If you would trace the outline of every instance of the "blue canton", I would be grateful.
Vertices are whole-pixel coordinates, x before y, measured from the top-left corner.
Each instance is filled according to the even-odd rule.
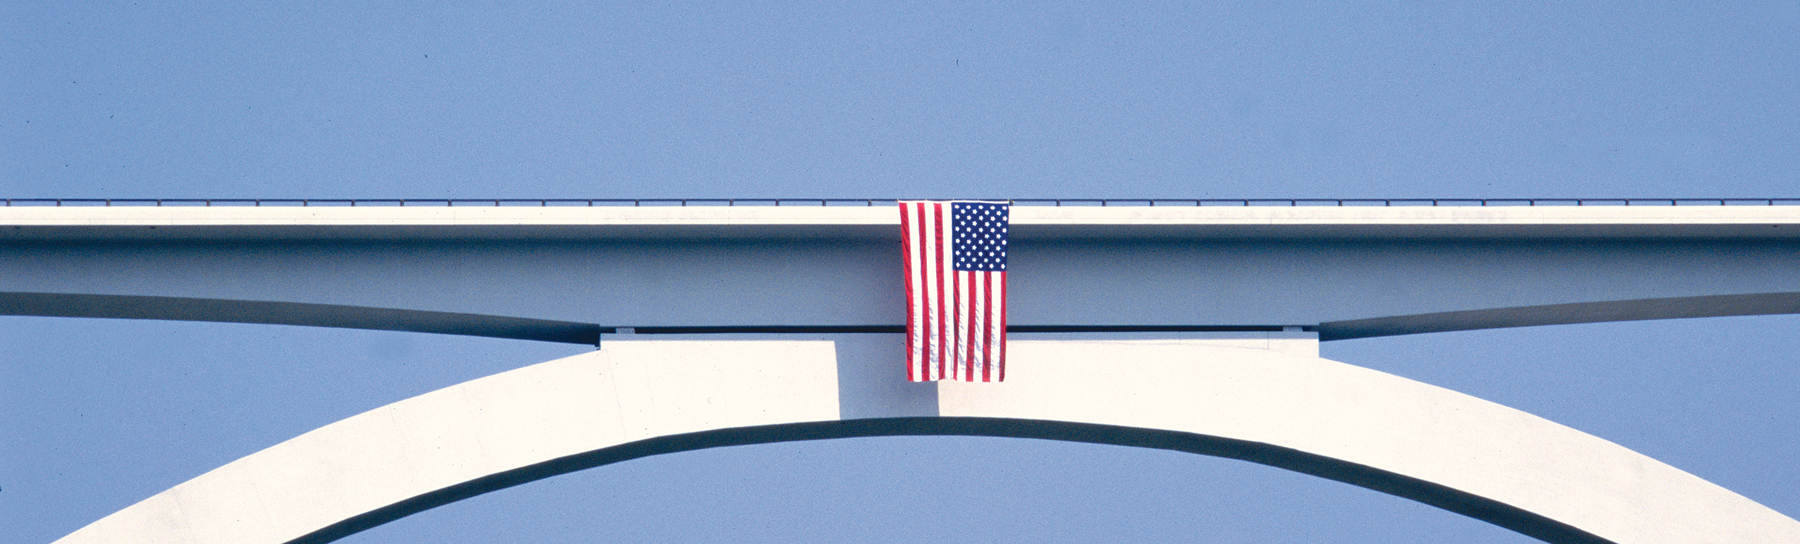
[[[954,251],[953,262],[954,271],[1004,271],[1006,267],[1006,251],[1009,208],[1007,204],[984,203],[953,203],[952,208],[953,244]]]

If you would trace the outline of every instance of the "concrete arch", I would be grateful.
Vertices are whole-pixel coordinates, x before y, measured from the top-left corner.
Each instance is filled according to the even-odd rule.
[[[1800,522],[1690,475],[1609,442],[1506,407],[1443,389],[1307,354],[1306,339],[1269,334],[1203,338],[1116,340],[1068,338],[1013,341],[1010,380],[1004,384],[906,383],[890,335],[791,340],[608,341],[605,349],[474,380],[351,417],[228,464],[85,527],[58,542],[326,542],[433,506],[565,472],[648,455],[727,445],[858,436],[937,434],[1029,437],[1161,448],[1237,458],[1336,479],[1432,504],[1551,542],[1800,542]]]

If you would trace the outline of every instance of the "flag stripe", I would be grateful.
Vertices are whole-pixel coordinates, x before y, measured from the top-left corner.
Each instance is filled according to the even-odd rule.
[[[962,370],[965,379],[971,376],[970,372],[972,361],[968,351],[970,342],[968,332],[972,323],[972,313],[973,309],[970,303],[970,294],[969,281],[973,273],[966,271],[957,271],[958,286],[957,293],[959,302],[956,309],[958,321],[958,325],[955,330],[958,365]]]
[[[932,333],[939,319],[935,314],[934,294],[940,291],[933,282],[934,274],[932,267],[936,261],[932,252],[935,247],[933,238],[925,234],[936,228],[933,224],[928,222],[927,204],[918,204],[919,223],[919,239],[922,243],[919,256],[919,271],[922,288],[920,293],[922,329],[919,333],[923,341],[921,346],[920,361],[923,373],[935,377],[935,352],[937,335]]]
[[[970,293],[972,301],[970,312],[970,323],[967,329],[971,342],[969,353],[970,367],[970,375],[972,380],[986,381],[985,370],[988,362],[979,357],[986,309],[983,305],[985,298],[982,292],[983,284],[980,280],[988,274],[984,272],[970,272]]]
[[[982,349],[983,373],[983,381],[993,381],[993,376],[990,362],[994,360],[990,349],[992,333],[991,327],[992,317],[992,273],[984,273],[982,278],[983,282],[983,314],[978,332],[983,340],[981,344]]]
[[[903,220],[906,253],[905,265],[908,293],[907,339],[910,351],[907,355],[909,380],[925,381],[931,379],[925,363],[926,335],[929,325],[925,293],[927,285],[924,279],[924,257],[925,253],[923,203],[899,202],[899,206]]]
[[[901,202],[901,228],[903,233],[901,243],[902,254],[908,261],[905,274],[907,329],[905,340],[907,359],[908,381],[922,381],[922,377],[917,372],[918,367],[914,360],[915,348],[913,319],[916,314],[913,295],[914,289],[911,261],[912,256],[911,243],[912,238],[908,211],[905,204]]]
[[[975,321],[972,325],[971,335],[975,340],[975,345],[971,352],[971,357],[979,363],[983,381],[991,381],[990,373],[991,361],[986,352],[988,327],[991,317],[991,303],[989,289],[991,289],[991,272],[973,272],[978,294],[976,298],[978,310],[975,314]]]
[[[944,308],[944,292],[945,282],[943,267],[945,261],[944,254],[944,232],[946,228],[943,219],[943,203],[932,203],[931,205],[935,213],[935,220],[932,234],[936,241],[936,254],[933,264],[938,289],[936,294],[937,304],[935,313],[938,322],[936,340],[935,361],[938,375],[942,377],[947,362],[945,340],[947,330]]]
[[[996,359],[999,363],[997,380],[1005,381],[1006,340],[1007,315],[1006,272],[997,272],[998,279],[999,295],[996,297],[998,301],[998,325],[996,331],[999,346],[998,355]]]
[[[931,215],[929,206],[921,205],[920,209],[921,225],[921,240],[925,241],[925,249],[920,255],[922,280],[926,285],[922,293],[925,311],[922,312],[925,329],[921,334],[925,341],[921,355],[924,373],[934,377],[937,373],[936,364],[938,360],[936,353],[940,342],[940,336],[934,332],[941,320],[941,316],[937,315],[934,310],[938,305],[935,301],[937,294],[942,292],[941,284],[936,282],[936,238],[929,235],[936,227]]]

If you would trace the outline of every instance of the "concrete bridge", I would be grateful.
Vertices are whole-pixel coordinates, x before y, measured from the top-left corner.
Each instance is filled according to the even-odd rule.
[[[1006,384],[915,384],[904,381],[899,334],[902,310],[896,210],[886,206],[222,206],[0,206],[0,314],[272,323],[445,333],[596,344],[599,350],[454,386],[332,424],[217,469],[86,527],[62,542],[325,542],[437,505],[545,477],[648,455],[727,445],[879,435],[927,434],[1026,437],[1153,447],[1242,459],[1338,480],[1431,504],[1551,542],[1800,542],[1800,522],[1628,449],[1524,413],[1439,388],[1317,357],[1317,341],[1511,326],[1800,312],[1800,206],[1019,206],[1014,210],[1010,302],[1015,347]]]

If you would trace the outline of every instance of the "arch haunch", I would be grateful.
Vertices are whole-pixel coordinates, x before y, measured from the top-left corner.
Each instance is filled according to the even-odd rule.
[[[1019,339],[1011,344],[1008,381],[1002,384],[906,383],[893,335],[861,335],[807,340],[608,341],[605,349],[478,379],[353,416],[228,464],[85,527],[58,542],[326,542],[449,502],[573,471],[659,454],[733,445],[870,436],[955,435],[1031,438],[1157,448],[1245,460],[1368,487],[1480,519],[1550,542],[1800,542],[1800,523],[1731,492],[1604,440],[1474,397],[1310,355],[1255,348],[1276,343],[1248,337],[1146,340]]]

